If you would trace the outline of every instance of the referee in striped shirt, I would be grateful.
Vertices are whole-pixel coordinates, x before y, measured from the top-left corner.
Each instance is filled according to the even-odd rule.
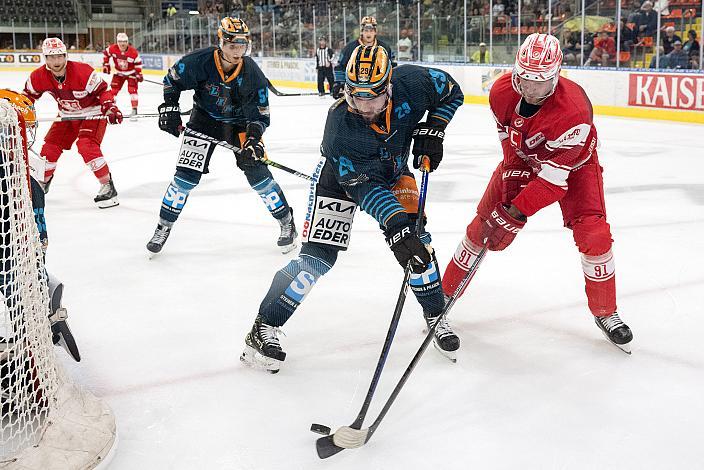
[[[316,51],[317,86],[319,94],[321,97],[325,95],[324,83],[327,78],[329,91],[331,90],[334,82],[333,73],[333,65],[332,63],[333,51],[327,46],[325,37],[319,37],[319,46]]]

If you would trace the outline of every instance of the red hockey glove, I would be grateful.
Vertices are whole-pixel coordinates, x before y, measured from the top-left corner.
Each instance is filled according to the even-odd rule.
[[[102,69],[102,73],[106,74],[110,74],[111,72],[111,68],[109,64],[104,64]]]
[[[102,114],[106,116],[109,123],[112,124],[120,124],[123,120],[123,116],[119,109],[113,101],[104,101],[101,106],[101,110]]]
[[[508,211],[509,207],[505,206],[499,202],[483,225],[481,237],[491,251],[500,251],[509,246],[519,232],[525,225],[527,219],[522,215],[518,218],[512,216]]]
[[[144,78],[142,73],[140,72],[136,72],[135,77],[136,81],[139,82],[143,82]]]

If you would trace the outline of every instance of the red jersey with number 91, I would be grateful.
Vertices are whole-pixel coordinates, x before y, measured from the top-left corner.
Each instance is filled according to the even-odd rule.
[[[518,112],[521,95],[513,89],[510,72],[497,79],[490,91],[489,102],[497,124],[497,129],[504,153],[504,168],[515,168],[527,165],[532,171],[531,180],[539,179],[538,184],[532,180],[513,202],[521,212],[528,216],[561,198],[568,189],[568,178],[571,172],[576,170],[596,156],[597,133],[592,121],[593,113],[591,104],[583,89],[573,81],[560,77],[554,93],[548,97],[537,112],[529,117],[521,116]]]
[[[89,64],[67,60],[65,77],[62,82],[57,81],[53,74],[43,65],[32,72],[25,85],[24,94],[34,101],[38,99],[46,92],[50,94],[57,100],[60,116],[81,117],[100,115],[102,102],[113,100],[112,94],[109,90],[107,85]]]

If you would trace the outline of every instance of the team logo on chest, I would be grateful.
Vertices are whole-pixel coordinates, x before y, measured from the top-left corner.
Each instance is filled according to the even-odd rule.
[[[543,133],[542,132],[538,132],[538,133],[530,137],[526,140],[526,146],[530,149],[532,149],[536,147],[546,139]]]
[[[517,117],[514,121],[514,126],[517,128],[521,128],[524,123],[524,119],[521,117]]]

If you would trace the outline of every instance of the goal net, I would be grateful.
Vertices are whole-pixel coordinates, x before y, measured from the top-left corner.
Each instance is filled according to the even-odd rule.
[[[69,379],[55,354],[49,318],[50,305],[43,253],[32,205],[21,122],[16,111],[8,101],[0,98],[0,429],[0,469],[93,469],[107,462],[116,443],[116,430],[114,416],[107,405]]]

